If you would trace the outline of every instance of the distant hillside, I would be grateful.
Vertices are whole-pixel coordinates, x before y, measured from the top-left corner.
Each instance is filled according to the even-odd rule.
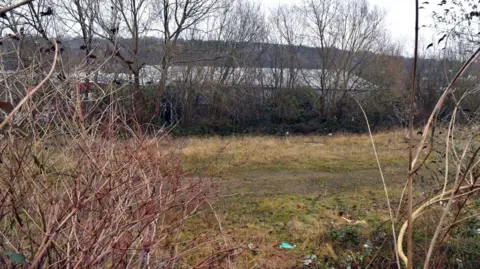
[[[293,67],[299,69],[315,69],[322,68],[322,58],[317,48],[304,46],[290,47],[286,45],[263,43],[244,43],[220,41],[184,40],[179,40],[174,49],[173,65],[182,65],[193,64],[199,66],[218,66],[276,68],[286,68]],[[159,65],[163,53],[162,40],[155,37],[145,37],[140,40],[140,45],[137,57],[141,65]],[[69,38],[60,40],[64,58],[72,62],[72,66],[75,66],[74,62],[84,59],[85,53],[81,48],[84,41],[80,38]],[[28,64],[32,56],[42,50],[48,49],[51,45],[40,37],[27,37],[22,41],[28,52],[23,54],[24,63]],[[101,60],[111,56],[113,47],[109,41],[97,38],[94,42],[94,54]],[[123,56],[127,59],[134,59],[130,47],[131,39],[118,38],[117,42]],[[3,55],[4,70],[17,70],[17,55],[11,53]],[[12,51],[19,41],[7,40],[0,45],[0,51]],[[412,64],[412,59],[395,55],[395,59],[402,58],[404,74],[408,73]],[[105,69],[122,69],[122,62],[114,57],[110,64],[105,65]],[[439,61],[432,59],[420,59],[420,64],[431,65]],[[336,49],[331,49],[330,54],[340,57],[347,52]],[[453,68],[457,68],[459,64],[451,61],[449,65]],[[475,63],[474,69],[480,70],[480,63]],[[374,56],[368,52],[364,52],[363,56]]]

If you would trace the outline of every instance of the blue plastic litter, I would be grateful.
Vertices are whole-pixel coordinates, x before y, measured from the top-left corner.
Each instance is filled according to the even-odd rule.
[[[280,245],[280,248],[283,249],[292,249],[296,248],[296,245],[293,245],[293,246],[288,243],[284,242],[283,241]]]

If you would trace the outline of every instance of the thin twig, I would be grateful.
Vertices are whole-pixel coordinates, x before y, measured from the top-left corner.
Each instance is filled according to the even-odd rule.
[[[367,126],[371,143],[376,160],[379,172],[381,177],[386,198],[390,216],[391,222],[392,233],[395,247],[395,254],[396,258],[397,266],[400,269],[400,262],[397,249],[397,242],[395,228],[395,224],[394,217],[389,196],[387,187],[385,179],[383,172],[374,141],[369,122],[368,117],[360,102],[359,101],[353,94],[349,93],[351,96],[356,102],[360,108],[364,116]]]

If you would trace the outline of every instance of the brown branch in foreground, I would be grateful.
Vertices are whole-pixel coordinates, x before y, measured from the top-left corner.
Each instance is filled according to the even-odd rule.
[[[5,16],[6,12],[12,11],[12,10],[24,5],[28,4],[34,1],[35,0],[25,0],[15,4],[11,5],[0,9],[0,17]]]
[[[442,193],[438,195],[429,200],[420,206],[412,215],[412,219],[414,220],[421,214],[423,210],[429,207],[434,204],[444,200],[452,200],[449,198],[444,198],[443,199],[444,193]],[[409,263],[407,257],[406,257],[402,247],[403,242],[403,238],[405,234],[406,229],[407,231],[408,222],[406,222],[402,225],[398,238],[398,249],[400,257],[403,261],[403,262],[407,264]],[[480,191],[480,185],[476,184],[478,185],[460,187],[458,190],[461,190],[470,189],[473,191]],[[452,189],[448,191],[445,194],[450,194],[454,193],[456,189]]]
[[[453,86],[456,82],[464,73],[470,66],[474,61],[480,54],[480,46],[464,64],[456,74],[452,81],[451,81],[442,95],[439,99],[432,112],[424,128],[422,137],[420,142],[418,145],[416,154],[410,166],[414,167],[418,159],[421,152],[423,146],[427,138],[428,133],[430,129],[434,124],[434,119],[439,112],[445,100],[448,95],[453,93]],[[400,232],[398,238],[398,249],[400,257],[406,264],[408,260],[406,255],[404,255],[402,243],[404,234],[407,227],[407,222]],[[422,212],[417,209],[413,214],[414,216],[416,212]],[[425,208],[422,205],[421,209]],[[411,218],[414,219],[414,217]],[[428,261],[425,262],[428,263]]]
[[[58,45],[56,42],[52,42],[55,44],[55,53],[53,61],[52,66],[47,76],[34,88],[28,91],[27,95],[23,98],[15,108],[9,113],[7,118],[0,124],[0,130],[2,130],[12,119],[15,113],[21,108],[23,104],[29,100],[50,78],[53,74],[55,70],[56,64],[58,60],[59,50]]]
[[[414,121],[415,99],[415,92],[417,69],[418,47],[419,18],[419,1],[415,0],[415,37],[414,54],[414,58],[412,80],[410,100],[410,107],[409,130],[409,155],[408,178],[407,190],[408,202],[407,210],[408,212],[408,228],[407,247],[407,251],[408,261],[406,265],[408,269],[412,269],[413,257],[413,229],[412,225],[413,219],[412,220],[413,208],[413,165],[413,130]]]

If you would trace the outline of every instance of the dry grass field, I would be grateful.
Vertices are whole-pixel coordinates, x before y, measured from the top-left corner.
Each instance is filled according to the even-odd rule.
[[[210,172],[231,172],[235,173],[255,170],[264,171],[312,171],[341,172],[368,169],[373,169],[377,167],[369,137],[365,135],[347,135],[323,136],[262,137],[232,137],[222,138],[218,137],[204,138],[191,138],[183,141],[184,145],[182,149],[186,167],[190,169],[199,165],[209,166]],[[382,163],[387,169],[407,166],[406,152],[408,145],[403,141],[403,132],[386,132],[374,136]]]
[[[177,140],[177,144],[183,156],[186,170],[199,176],[211,177],[219,183],[219,197],[211,203],[217,217],[212,214],[194,218],[185,236],[195,237],[201,235],[214,241],[219,245],[225,244],[239,250],[237,257],[231,261],[238,268],[301,268],[305,266],[311,268],[343,268],[355,260],[363,267],[375,258],[374,264],[387,266],[394,256],[388,236],[389,230],[387,205],[380,176],[368,135],[335,134],[330,136],[252,137],[230,137],[192,138]],[[407,155],[408,144],[404,140],[403,133],[399,131],[375,134],[375,141],[394,207],[396,208],[406,179]],[[191,259],[196,260],[215,251],[214,243],[210,242],[197,249]],[[296,245],[295,249],[289,250],[279,248],[281,241]],[[304,265],[306,255],[316,255],[316,260],[308,265]],[[343,217],[354,221],[349,224]]]

